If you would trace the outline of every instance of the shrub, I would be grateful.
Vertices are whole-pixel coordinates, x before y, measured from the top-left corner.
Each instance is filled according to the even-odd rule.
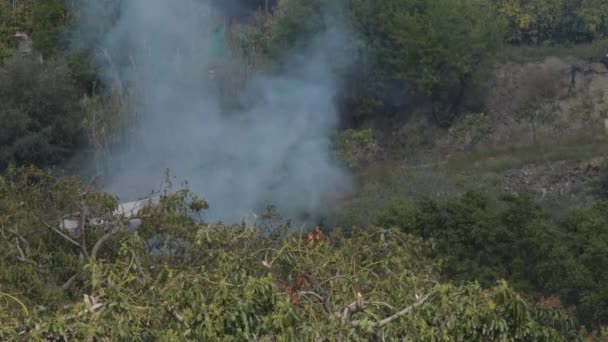
[[[554,296],[566,307],[574,307],[581,322],[594,329],[608,323],[608,299],[605,285],[608,281],[608,272],[605,266],[608,262],[608,203],[600,202],[590,207],[577,209],[568,214],[558,229],[538,205],[526,196],[505,195],[496,199],[480,193],[470,192],[459,199],[448,201],[434,201],[428,200],[415,204],[404,202],[396,203],[381,211],[378,217],[378,224],[387,227],[400,227],[403,231],[436,241],[438,255],[446,258],[443,271],[450,279],[462,281],[479,281],[482,285],[491,286],[498,279],[507,279],[515,288],[533,296],[539,295]]]
[[[69,155],[77,145],[80,134],[82,115],[79,105],[79,95],[70,74],[67,64],[62,59],[41,64],[33,58],[14,57],[7,60],[0,68],[0,115],[3,123],[0,127],[0,141],[3,147],[0,153],[0,167],[6,167],[7,163],[47,165],[61,160]]]
[[[406,339],[441,340],[447,338],[470,341],[509,340],[576,341],[581,339],[577,325],[567,313],[549,308],[537,307],[526,301],[503,281],[486,290],[475,284],[456,284],[440,282],[436,260],[427,257],[433,244],[397,230],[372,228],[345,238],[337,231],[329,237],[318,227],[307,233],[290,233],[285,226],[263,228],[245,224],[239,225],[209,224],[193,217],[194,212],[206,208],[206,204],[186,189],[164,193],[157,203],[150,203],[136,215],[141,221],[141,233],[124,231],[124,219],[110,215],[116,207],[115,199],[69,179],[57,178],[35,169],[11,168],[0,180],[0,264],[3,268],[0,279],[0,338],[4,340],[282,340],[347,340],[354,341]],[[91,210],[84,213],[105,221],[85,220],[85,230],[62,230],[55,222],[68,213],[80,218],[86,206]],[[103,252],[94,257],[89,246],[105,240]],[[75,273],[77,281],[64,283],[66,277]],[[121,231],[105,239],[107,232]]]
[[[460,199],[445,201],[424,200],[413,206],[402,203],[397,203],[381,211],[378,217],[378,224],[387,227],[399,227],[405,231],[426,238],[432,238],[437,241],[439,253],[447,258],[444,271],[451,279],[469,281],[477,280],[486,285],[492,284],[498,279],[507,279],[523,290],[538,290],[540,281],[537,277],[537,267],[547,255],[552,244],[552,227],[547,215],[528,197],[507,195],[494,199],[480,192],[468,192]]]
[[[347,166],[353,169],[357,169],[365,165],[371,161],[377,149],[377,146],[371,129],[361,130],[360,131],[349,129],[337,135],[335,141],[338,157],[341,160],[345,162]]]
[[[494,132],[494,128],[487,115],[483,113],[477,114],[466,114],[458,124],[452,127],[449,132],[451,137],[455,143],[464,145],[468,149],[474,148],[477,144]]]

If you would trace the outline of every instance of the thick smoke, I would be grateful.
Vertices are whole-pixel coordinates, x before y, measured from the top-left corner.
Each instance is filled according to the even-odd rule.
[[[307,44],[308,48],[290,57],[283,72],[276,74],[260,74],[249,79],[242,96],[230,100],[244,105],[237,111],[225,112],[220,99],[236,92],[232,89],[218,90],[215,80],[218,73],[238,73],[239,64],[216,58],[209,50],[212,33],[218,26],[217,16],[213,16],[213,7],[203,1],[185,0],[124,0],[116,10],[121,14],[99,41],[100,60],[107,82],[114,82],[117,76],[126,85],[136,104],[128,117],[138,117],[139,124],[111,155],[106,181],[107,190],[115,192],[125,200],[144,195],[157,188],[164,169],[168,167],[178,180],[186,180],[195,192],[208,200],[211,206],[209,214],[214,219],[237,220],[272,203],[282,213],[293,215],[303,212],[317,212],[328,199],[348,188],[349,178],[333,159],[330,136],[338,123],[334,99],[338,85],[329,68],[329,51],[345,44],[344,32],[335,28],[316,37]],[[105,1],[90,1],[81,10],[82,22],[78,32],[89,32],[104,26],[95,20],[105,20],[100,14]]]

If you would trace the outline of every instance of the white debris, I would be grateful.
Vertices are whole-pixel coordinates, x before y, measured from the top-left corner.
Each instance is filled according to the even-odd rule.
[[[119,204],[117,209],[115,210],[114,215],[120,216],[124,216],[126,218],[130,218],[138,214],[141,209],[142,209],[151,202],[153,203],[157,203],[157,200],[153,199],[147,199],[143,200],[127,202]]]
[[[132,219],[135,216],[147,205],[150,203],[157,204],[159,199],[158,197],[154,197],[141,200],[122,203],[119,204],[113,214],[118,217],[123,217],[129,219],[130,226],[138,226],[141,222],[141,220],[136,218]],[[74,217],[63,219],[60,224],[61,228],[73,231],[79,227],[79,219]],[[102,225],[105,220],[98,218],[89,218],[89,225]]]

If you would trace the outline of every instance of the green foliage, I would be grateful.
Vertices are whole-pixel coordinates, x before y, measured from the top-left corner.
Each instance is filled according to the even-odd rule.
[[[608,3],[601,0],[583,0],[578,10],[577,14],[582,20],[585,27],[591,34],[595,38],[602,38],[608,36]]]
[[[458,105],[462,99],[462,92],[485,59],[496,51],[502,41],[503,30],[500,18],[495,18],[493,5],[487,1],[469,0],[444,1],[434,0],[409,1],[404,5],[401,1],[388,0],[377,2],[376,9],[379,27],[375,28],[386,37],[381,40],[371,37],[375,49],[383,66],[390,67],[393,74],[414,89],[429,96],[435,105],[448,106]],[[439,123],[452,120],[448,118],[438,118]]]
[[[65,33],[70,22],[70,14],[64,0],[48,0],[42,1],[25,0],[14,2],[16,6],[13,10],[12,1],[3,2],[0,6],[0,60],[10,55],[10,52],[15,45],[15,40],[14,36],[16,32],[24,32],[31,36],[33,41],[35,50],[46,57],[53,55],[56,52],[63,34]]]
[[[31,304],[31,300],[44,299],[40,304],[48,308],[54,308],[69,295],[61,289],[61,285],[78,269],[79,253],[72,243],[58,233],[62,231],[59,224],[66,215],[78,211],[80,199],[80,190],[77,182],[73,179],[55,177],[46,172],[33,168],[19,168],[9,167],[0,179],[0,250],[2,270],[0,274],[0,292],[18,293],[22,295],[21,299],[24,303]],[[91,196],[85,199],[94,214],[101,215],[105,211],[112,211],[116,202],[105,196]]]
[[[70,44],[84,53],[63,58],[64,38],[71,16],[63,0],[21,1],[14,11],[6,1],[0,5],[0,168],[7,168],[0,181],[0,340],[384,340],[443,340],[479,341],[498,340],[575,341],[581,338],[577,323],[563,306],[574,307],[581,322],[597,330],[597,341],[607,334],[600,327],[608,322],[606,289],[608,256],[608,206],[604,202],[574,211],[558,228],[528,196],[507,195],[496,198],[471,191],[458,200],[402,202],[383,208],[389,198],[405,198],[401,189],[383,189],[394,184],[381,177],[400,178],[410,195],[427,186],[440,197],[451,192],[437,174],[409,178],[383,170],[362,189],[374,195],[346,214],[353,225],[363,225],[344,236],[337,230],[329,237],[316,230],[307,235],[290,231],[287,223],[274,228],[204,222],[208,203],[186,189],[169,189],[136,213],[137,231],[131,230],[134,221],[118,214],[116,199],[74,179],[60,178],[34,168],[15,168],[9,163],[50,165],[69,155],[85,130],[100,160],[120,135],[127,91],[105,98],[95,93],[96,74],[85,55],[112,26],[118,2],[103,2],[97,14],[110,19]],[[432,103],[437,123],[451,124],[465,89],[484,77],[485,65],[505,41],[517,44],[596,42],[585,55],[602,57],[608,22],[608,5],[599,0],[451,0],[283,0],[272,14],[258,12],[253,20],[226,34],[230,58],[222,61],[226,70],[238,63],[238,75],[217,75],[228,80],[220,92],[230,98],[254,68],[283,67],[283,61],[318,33],[340,22],[358,33],[335,47],[332,70],[349,83],[342,100],[355,125],[370,116],[400,111],[402,97],[414,95]],[[359,171],[373,161],[378,148],[371,130],[348,130],[336,136],[337,155],[351,168]],[[537,125],[554,118],[550,105],[556,94],[550,79],[539,76],[528,93],[527,103],[516,111],[516,118],[531,125],[535,141]],[[451,131],[454,138],[472,148],[493,130],[486,115],[466,115]],[[32,35],[35,49],[50,60],[42,64],[33,58],[10,58],[16,30]],[[594,112],[593,103],[583,102],[572,110],[579,119],[589,119]],[[433,139],[419,134],[408,139],[427,145]],[[80,88],[92,94],[79,104]],[[68,219],[77,225],[69,229],[61,223]],[[537,305],[530,298],[549,296]],[[369,220],[384,228],[370,227]],[[378,209],[377,218],[367,214]],[[500,278],[509,282],[525,299]]]
[[[42,64],[32,58],[14,57],[6,60],[0,68],[0,119],[3,123],[0,127],[0,167],[6,167],[8,163],[26,164],[33,163],[44,165],[58,161],[67,156],[78,143],[82,118],[82,112],[79,105],[79,94],[70,75],[67,64],[63,60],[52,61]]]
[[[339,42],[350,52],[345,58],[354,59],[355,68],[340,71],[352,84],[344,100],[355,107],[349,115],[357,116],[357,111],[372,115],[383,108],[389,110],[395,100],[386,94],[395,92],[395,98],[413,94],[422,94],[429,97],[438,106],[437,115],[447,110],[450,114],[460,102],[465,87],[471,84],[472,77],[484,70],[479,66],[501,46],[503,28],[502,21],[496,18],[493,4],[484,0],[459,0],[447,2],[436,0],[420,0],[404,2],[393,0],[373,1],[369,0],[359,1],[323,0],[311,1],[290,0],[280,2],[276,11],[267,24],[264,51],[275,59],[299,48],[296,42],[304,41],[338,22],[352,26],[357,35],[347,42]],[[441,123],[452,118],[438,118]]]
[[[349,129],[338,134],[335,139],[335,143],[339,160],[343,160],[350,169],[358,169],[371,161],[374,156],[377,149],[377,146],[371,129],[361,130],[358,131]]]
[[[508,41],[518,43],[529,43],[536,44],[545,42],[562,43],[575,43],[589,41],[606,37],[607,10],[606,3],[600,0],[534,0],[525,2],[509,0],[499,0],[498,3],[500,15],[509,21]]]
[[[289,50],[296,49],[294,42],[306,41],[304,38],[312,36],[313,32],[318,32],[324,27],[322,18],[321,7],[323,0],[307,1],[292,0],[290,1],[280,1],[275,13],[268,25],[269,25],[269,30],[267,46],[267,52],[272,56],[277,57],[281,57]]]
[[[533,143],[538,143],[538,131],[543,124],[548,124],[553,123],[556,119],[557,109],[550,105],[537,102],[532,102],[518,110],[515,114],[515,120],[519,123],[525,123],[529,125]]]
[[[15,32],[22,32],[31,33],[33,24],[31,15],[32,11],[32,1],[28,0],[14,2],[16,6],[14,9],[11,1],[3,1],[0,5],[0,61],[12,54],[12,50],[16,47]]]
[[[608,296],[605,285],[608,280],[608,270],[604,266],[608,261],[608,202],[599,202],[590,207],[574,210],[564,221],[561,225],[563,237],[558,248],[560,259],[552,259],[551,272],[547,274],[547,285],[561,297],[565,304],[576,305],[577,313],[581,320],[593,326],[597,326],[608,323]]]
[[[552,230],[546,216],[539,207],[526,197],[518,197],[507,195],[495,200],[481,193],[471,192],[464,195],[460,200],[441,202],[426,200],[415,206],[405,203],[399,203],[384,210],[378,215],[378,222],[381,226],[398,227],[409,233],[437,240],[438,248],[447,258],[444,271],[452,279],[469,281],[477,280],[484,284],[491,284],[498,279],[507,279],[521,289],[529,290],[537,287],[537,265],[548,252],[547,248],[552,240]]]
[[[493,133],[494,129],[487,115],[483,113],[471,114],[465,115],[461,121],[450,129],[450,134],[455,141],[464,145],[468,148],[473,148],[481,141]]]
[[[476,280],[487,286],[492,284],[498,279],[506,279],[517,289],[532,295],[556,296],[564,306],[574,306],[581,321],[594,329],[608,322],[605,284],[608,273],[604,266],[608,260],[608,204],[601,202],[589,208],[574,210],[559,227],[555,227],[541,208],[527,197],[506,195],[496,199],[477,193],[467,193],[461,199],[452,201],[423,201],[416,205],[404,202],[395,204],[381,211],[378,216],[379,225],[390,227],[399,227],[405,232],[436,240],[438,254],[447,258],[442,271],[451,279],[463,281]]]
[[[586,126],[590,124],[594,118],[594,115],[596,111],[595,104],[591,98],[583,98],[576,103],[569,111],[568,115],[570,119],[576,122],[580,122]]]
[[[97,258],[82,256],[82,246],[76,247],[59,234],[55,222],[67,213],[82,212],[83,200],[91,215],[118,224],[108,216],[116,207],[114,199],[68,179],[60,179],[35,169],[10,169],[0,180],[0,228],[0,265],[4,266],[0,278],[0,337],[4,340],[211,340],[327,340],[344,339],[356,341],[387,339],[484,341],[515,339],[549,341],[580,341],[579,330],[572,318],[559,310],[537,307],[526,302],[504,282],[485,290],[476,284],[439,283],[436,259],[429,258],[434,245],[400,231],[372,228],[343,237],[338,231],[327,237],[318,228],[307,234],[289,232],[285,226],[263,228],[238,225],[209,224],[193,218],[193,214],[206,208],[206,204],[187,190],[169,192],[137,214],[141,222],[141,231],[112,235]],[[95,242],[102,233],[89,219],[86,224],[87,241]],[[60,285],[75,271],[78,279],[69,285]],[[153,248],[160,236],[164,236],[166,249]],[[85,235],[73,235],[74,240],[80,241]],[[63,230],[64,235],[80,234],[72,231]]]
[[[34,1],[32,5],[32,37],[34,45],[34,49],[46,57],[53,55],[58,47],[62,34],[64,34],[70,21],[68,9],[64,0],[46,0],[44,1]]]
[[[594,195],[601,200],[608,200],[608,163],[604,162],[600,167],[600,171],[597,177],[594,182],[594,186],[593,191]]]

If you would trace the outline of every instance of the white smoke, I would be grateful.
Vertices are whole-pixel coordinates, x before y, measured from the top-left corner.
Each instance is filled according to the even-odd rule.
[[[118,76],[136,100],[135,109],[142,122],[111,155],[109,172],[106,176],[107,190],[115,192],[125,199],[141,196],[157,187],[165,168],[169,168],[178,179],[187,180],[191,189],[209,201],[211,217],[224,220],[236,220],[268,204],[274,204],[280,212],[292,215],[302,212],[316,212],[325,204],[323,200],[349,188],[349,175],[334,162],[330,136],[336,127],[338,118],[334,101],[338,84],[330,69],[329,51],[347,43],[345,33],[336,27],[316,37],[307,44],[308,48],[289,58],[284,71],[277,74],[259,74],[248,80],[241,97],[233,99],[235,103],[247,103],[244,109],[229,113],[222,112],[220,99],[226,92],[219,92],[214,82],[214,72],[228,68],[239,68],[238,64],[215,60],[209,52],[210,36],[218,23],[211,6],[203,1],[187,0],[123,0],[115,9],[121,13],[97,42],[103,74],[108,82]],[[89,33],[104,25],[97,21],[108,20],[101,15],[109,1],[85,1],[80,10],[82,19],[76,32]]]

